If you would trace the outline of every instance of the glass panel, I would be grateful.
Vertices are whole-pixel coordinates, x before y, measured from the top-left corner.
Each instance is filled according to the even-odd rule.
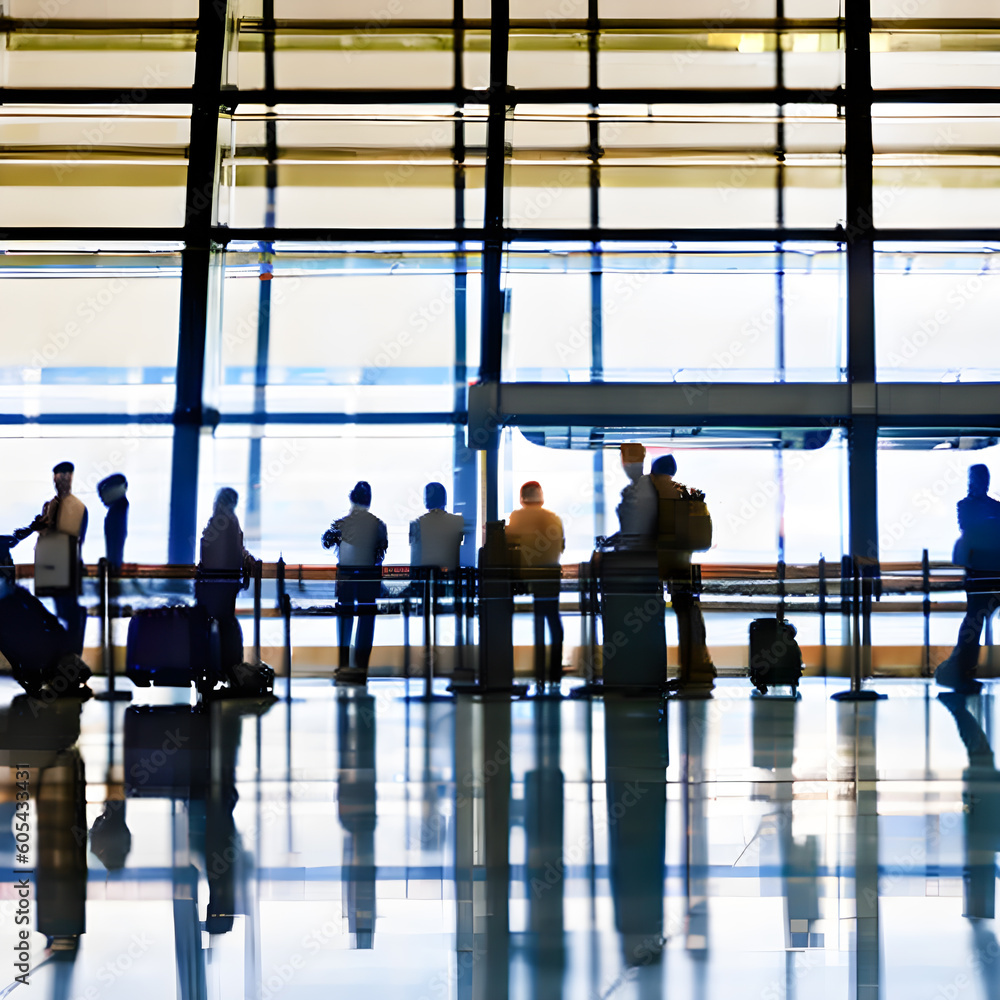
[[[155,20],[141,33],[136,32],[134,20],[132,32],[116,31],[112,34],[102,27],[83,29],[74,34],[47,25],[47,18],[37,18],[14,30],[5,31],[0,49],[0,78],[7,87],[43,88],[112,87],[133,88],[131,94],[123,94],[123,101],[141,102],[149,88],[191,86],[193,82],[195,37],[194,22],[170,31],[155,30]],[[59,8],[59,19],[68,16]]]
[[[997,87],[1000,68],[1000,32],[980,31],[975,33],[961,30],[923,31],[897,31],[873,32],[871,39],[872,53],[871,62],[873,87],[878,88],[943,87]]]
[[[689,19],[701,22],[717,22],[722,26],[734,20],[734,7],[738,10],[739,18],[773,18],[775,14],[775,0],[743,0],[736,4],[723,0],[673,0],[666,9],[662,0],[599,0],[598,14],[601,18],[672,19]]]
[[[540,16],[538,0],[510,0],[510,19],[538,19],[541,15],[548,22],[557,22],[562,19],[586,19],[588,15],[588,0],[553,0],[545,5],[544,11]],[[489,0],[465,0],[465,17],[489,16],[489,11],[485,15],[469,13],[473,3],[478,9],[488,4]]]
[[[95,490],[98,482],[113,471],[126,474],[130,506],[125,561],[164,563],[168,554],[165,526],[169,523],[169,494],[164,475],[171,465],[172,427],[168,416],[163,420],[111,427],[87,425],[68,427],[4,427],[0,433],[0,462],[4,468],[5,530],[28,524],[54,494],[51,469],[59,461],[70,460],[76,465],[72,490],[88,507],[89,525],[82,553],[86,563],[95,563],[106,554],[103,527],[104,508]],[[28,540],[12,551],[17,563],[32,562],[33,540]]]
[[[490,84],[489,56],[490,48],[490,36],[488,32],[482,31],[466,31],[464,38],[464,44],[462,56],[463,72],[463,79],[466,87],[477,88],[488,88]],[[466,6],[466,16],[470,17],[469,11]]]
[[[274,65],[276,86],[280,88],[326,88],[373,89],[446,88],[454,85],[453,33],[444,30],[422,31],[388,27],[368,31],[361,25],[358,30],[333,28],[320,32],[312,28],[278,30],[276,35]],[[248,22],[241,30],[239,38],[239,86],[244,89],[263,87],[263,35],[257,29],[258,22]]]
[[[601,35],[599,59],[599,83],[605,87],[674,87],[678,88],[717,87],[770,87],[776,84],[778,36],[774,33],[734,29],[704,34],[669,31],[649,32],[641,35],[624,32],[605,32]],[[843,57],[839,36],[833,31],[799,31],[783,34],[781,42],[785,84],[794,87],[835,87],[843,83]]]
[[[919,561],[926,546],[931,561],[950,561],[954,544],[959,534],[955,504],[966,495],[969,465],[984,463],[996,472],[1000,451],[993,437],[991,447],[967,449],[956,440],[956,446],[916,450],[897,448],[880,448],[878,454],[878,513],[880,536],[880,556],[883,561]],[[949,639],[953,643],[959,624],[957,619]]]
[[[570,247],[557,255],[510,253],[507,266],[510,317],[505,378],[522,381],[590,381],[592,365],[590,270],[597,266],[602,272],[603,376],[604,381],[678,381],[698,383],[783,380],[840,381],[844,355],[843,254],[832,247],[791,247],[781,256],[769,248],[691,247],[630,252],[607,250],[599,257]]]
[[[930,227],[993,226],[1000,218],[1000,128],[1000,105],[985,105],[889,105],[880,107],[872,122],[875,148],[875,221],[880,226]]]
[[[275,0],[274,11],[276,19],[331,20],[334,13],[337,21],[355,21],[363,25],[366,31],[373,33],[395,21],[426,19],[451,19],[454,11],[453,0],[352,0],[338,0],[334,9],[327,0]]]
[[[691,34],[668,32],[650,32],[639,34],[621,31],[601,33],[598,60],[598,83],[605,88],[669,87],[682,88],[713,87],[770,87],[775,85],[775,34],[724,32],[705,34]]]
[[[332,521],[350,511],[349,493],[358,480],[368,480],[372,489],[371,511],[387,523],[389,543],[385,564],[409,564],[409,522],[424,513],[423,486],[435,480],[447,486],[449,511],[454,507],[455,436],[453,427],[398,424],[388,427],[329,427],[302,424],[291,430],[268,427],[263,433],[239,423],[218,428],[203,469],[198,525],[207,524],[215,491],[224,486],[236,487],[242,501],[236,512],[244,524],[251,439],[261,436],[261,477],[259,486],[260,540],[253,554],[267,560],[276,560],[280,554],[289,563],[336,563],[335,553],[323,550],[320,538]],[[388,642],[380,621],[377,638],[380,643]]]
[[[981,248],[941,248],[909,246],[876,254],[876,334],[878,379],[888,381],[1000,381],[1000,344],[996,335],[996,317],[1000,309],[1000,253]]]
[[[18,334],[0,339],[0,396],[4,413],[30,417],[51,413],[150,414],[168,418],[173,409],[180,294],[180,256],[175,253],[132,255],[94,254],[86,256],[52,252],[45,254],[7,250],[0,271],[0,304],[8,329]],[[142,317],[142,336],[136,336],[136,317]]]
[[[968,18],[995,18],[997,14],[995,3],[991,0],[871,0],[871,16],[875,18],[898,19],[919,18],[923,19],[938,18],[956,21]]]
[[[803,106],[790,106],[784,120],[783,139],[787,152],[780,164],[776,152],[780,134],[774,108],[654,106],[640,119],[603,107],[599,142],[604,152],[601,161],[600,223],[607,227],[699,226],[775,226],[779,213],[779,195],[783,200],[782,218],[788,226],[833,226],[843,217],[842,122]]]
[[[225,413],[251,413],[259,408],[255,387],[260,363],[265,373],[267,411],[323,414],[452,412],[455,397],[456,315],[456,255],[444,250],[418,254],[278,253],[272,261],[255,252],[228,252],[222,326],[220,410]],[[273,275],[267,279],[270,301],[269,350],[262,360],[258,355],[262,275]],[[471,320],[478,305],[478,257],[462,258],[460,262],[472,269],[466,279],[465,319]],[[478,322],[468,322],[467,344],[478,338]]]
[[[136,0],[56,0],[55,6],[59,20],[81,19],[98,21],[113,20],[142,20],[157,21],[198,18],[198,0],[158,0],[154,3],[145,2],[137,5]],[[37,0],[10,0],[5,4],[7,16],[17,19],[48,20],[56,16],[56,12],[47,9]]]
[[[4,139],[0,158],[0,223],[11,226],[181,226],[183,222],[190,121],[190,106],[147,105],[140,108],[125,104],[103,108],[59,106],[7,106],[0,115],[0,134]]]
[[[356,227],[360,229],[383,227],[452,227],[455,223],[455,118],[454,109],[376,107],[303,110],[278,107],[277,112],[277,159],[276,224],[281,227],[306,226]],[[233,225],[248,226],[263,225],[267,200],[266,182],[265,109],[245,105],[236,121],[235,187],[231,192]],[[470,122],[467,127],[466,143],[477,139]]]
[[[697,557],[700,563],[775,562],[782,542],[788,561],[815,562],[821,554],[835,564],[843,550],[843,528],[846,505],[846,449],[842,433],[824,434],[822,447],[803,449],[801,434],[797,442],[784,431],[747,431],[744,447],[734,447],[734,442],[682,439],[668,440],[675,430],[636,429],[633,439],[646,442],[648,466],[660,455],[673,453],[678,465],[677,480],[704,491],[713,521],[713,548]],[[618,531],[616,509],[626,482],[617,446],[603,449],[601,470],[595,473],[594,450],[543,447],[516,431],[512,438],[512,459],[504,474],[502,517],[516,506],[520,483],[536,479],[543,487],[546,505],[562,517],[567,541],[563,564],[590,560],[596,534]],[[629,439],[629,429],[622,429],[623,440]]]
[[[509,42],[508,69],[508,84],[518,88],[587,87],[589,61],[587,36],[585,32],[565,33],[550,32],[542,33],[532,33],[518,31],[511,34]]]

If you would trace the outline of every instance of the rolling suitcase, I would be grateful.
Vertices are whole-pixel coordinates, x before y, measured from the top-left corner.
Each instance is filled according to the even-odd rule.
[[[193,683],[201,683],[209,671],[212,659],[209,620],[203,608],[196,606],[174,606],[138,611],[130,620],[127,637],[126,676],[138,686],[167,686],[186,687]]]
[[[15,586],[7,589],[0,600],[0,650],[11,665],[13,676],[30,695],[37,696],[44,684],[54,682],[61,673],[66,679],[66,685],[59,685],[69,691],[75,689],[89,677],[89,670],[75,657],[70,638],[56,616],[50,613],[38,599],[23,587]]]
[[[802,672],[802,661],[801,652],[795,637],[797,630],[790,622],[776,618],[763,618],[751,621],[749,629],[750,655],[749,672],[751,681],[761,694],[766,694],[769,686],[790,686],[795,694]]]

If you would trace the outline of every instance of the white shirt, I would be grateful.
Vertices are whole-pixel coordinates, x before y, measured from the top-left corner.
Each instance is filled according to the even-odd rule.
[[[460,549],[464,533],[464,520],[461,515],[448,513],[442,509],[432,509],[410,523],[411,566],[440,567],[450,570],[458,569],[460,558]]]
[[[659,495],[649,476],[644,475],[624,488],[621,495],[622,499],[617,509],[622,535],[635,539],[640,538],[652,538],[657,532],[659,505]]]

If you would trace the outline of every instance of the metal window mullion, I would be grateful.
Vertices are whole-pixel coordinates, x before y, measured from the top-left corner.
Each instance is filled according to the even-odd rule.
[[[846,0],[845,37],[846,128],[845,139],[847,265],[847,374],[852,393],[852,418],[849,432],[848,469],[850,554],[856,558],[878,561],[877,480],[877,419],[875,415],[875,317],[873,239],[873,188],[872,91],[870,53],[871,16],[869,0]]]
[[[247,542],[256,545],[261,543],[261,497],[262,441],[269,377],[269,366],[273,269],[273,242],[262,239],[259,243],[260,261],[255,369],[254,406],[255,419],[249,443],[247,494],[245,503],[246,515],[244,527]],[[269,116],[265,121],[265,228],[274,229],[276,219],[277,159],[276,121],[273,115],[274,107],[268,107]],[[275,89],[275,35],[274,0],[263,0],[262,11],[264,74],[265,89],[271,91]]]
[[[502,344],[504,301],[502,282],[502,261],[504,226],[505,137],[507,102],[507,62],[509,39],[509,0],[492,0],[490,77],[485,184],[484,240],[483,245],[480,382],[499,382],[502,364]],[[483,507],[486,521],[495,521],[498,515],[498,428],[491,427],[489,439],[486,443]]]
[[[454,278],[454,387],[453,404],[455,423],[452,487],[453,511],[463,517],[465,528],[460,555],[461,565],[475,566],[477,547],[476,527],[477,507],[476,453],[467,447],[465,429],[460,418],[467,410],[468,354],[467,292],[468,280],[465,244],[460,241],[456,243],[456,262]],[[454,193],[455,228],[458,233],[465,228],[466,156],[463,106],[457,105],[453,151],[455,188]],[[464,85],[464,0],[454,0],[453,17],[454,79],[456,90],[461,91]]]
[[[212,224],[218,184],[218,128],[227,8],[213,0],[199,0],[198,36],[196,50],[184,228],[185,247],[182,252],[179,327],[173,443],[168,561],[172,563],[192,563],[195,553],[200,432],[205,418],[203,399],[206,336],[208,312]]]

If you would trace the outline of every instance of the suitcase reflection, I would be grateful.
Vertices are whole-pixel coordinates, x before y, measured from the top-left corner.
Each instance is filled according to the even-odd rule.
[[[126,819],[126,798],[164,797],[187,803],[189,857],[201,857],[210,892],[204,928],[198,919],[199,868],[192,863],[173,867],[174,931],[179,993],[184,1000],[206,996],[205,958],[201,933],[220,934],[233,930],[235,913],[249,914],[247,884],[254,871],[253,858],[245,851],[233,817],[237,796],[235,773],[243,718],[265,714],[272,700],[241,699],[195,706],[131,706],[124,712],[125,785],[108,783],[111,794],[89,832],[90,851],[111,871],[124,868],[132,844]],[[26,765],[30,770],[31,806],[35,856],[27,867],[34,872],[34,928],[46,938],[45,953],[31,955],[31,977],[45,966],[54,1000],[72,997],[72,976],[82,934],[86,933],[87,859],[86,775],[79,746],[82,700],[71,697],[45,702],[21,694],[0,715],[0,766]]]

